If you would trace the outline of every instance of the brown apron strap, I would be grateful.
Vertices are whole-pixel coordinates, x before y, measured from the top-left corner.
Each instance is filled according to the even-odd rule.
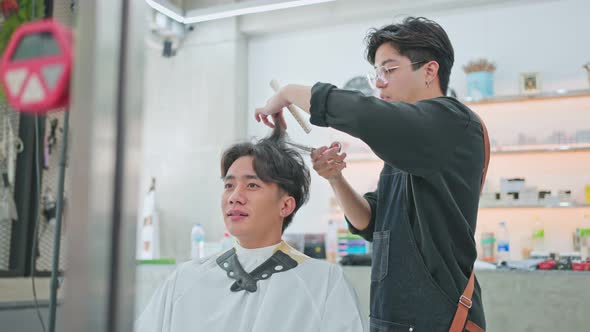
[[[472,305],[472,298],[474,287],[474,271],[472,268],[472,272],[466,287],[459,300],[458,306],[450,328],[449,332],[461,332],[465,329],[470,332],[486,332],[471,321],[467,321],[468,312]],[[482,173],[480,188],[480,194],[482,191],[486,176],[490,158],[490,144],[487,129],[482,119],[478,116],[480,122],[482,126],[484,142],[484,167]]]
[[[471,321],[468,321],[465,327],[465,330],[468,332],[485,332],[485,330],[484,330],[476,324]]]
[[[462,332],[466,323],[469,310],[472,305],[471,297],[472,298],[474,287],[474,272],[472,271],[470,278],[466,287],[463,293],[460,298],[456,313],[452,322],[449,332]]]

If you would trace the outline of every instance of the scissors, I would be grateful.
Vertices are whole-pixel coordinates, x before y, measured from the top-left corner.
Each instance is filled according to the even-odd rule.
[[[311,155],[316,149],[312,147],[310,147],[303,145],[295,143],[289,142],[284,142],[287,144],[298,149],[306,152],[310,154]]]
[[[295,143],[289,142],[285,142],[285,143],[310,154],[311,155],[316,149],[317,148],[310,147],[303,145]],[[337,146],[338,148],[338,152],[340,152],[342,148],[342,147],[341,143],[337,142],[336,142],[330,147]]]

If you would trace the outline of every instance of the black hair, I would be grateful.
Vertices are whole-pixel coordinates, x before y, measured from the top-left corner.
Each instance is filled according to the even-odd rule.
[[[267,183],[276,183],[279,188],[295,199],[296,206],[293,212],[288,216],[284,218],[282,229],[283,232],[291,223],[295,214],[302,205],[306,203],[309,197],[309,191],[311,179],[309,170],[304,161],[300,153],[294,148],[288,146],[285,130],[277,124],[271,135],[254,143],[250,142],[239,143],[232,146],[225,150],[221,159],[221,174],[224,178],[232,164],[238,159],[245,156],[253,156],[253,167],[256,174],[261,180]]]
[[[454,61],[454,50],[446,32],[438,23],[423,17],[407,17],[402,23],[389,25],[376,29],[371,29],[365,38],[366,46],[366,58],[373,66],[375,63],[375,55],[378,48],[384,43],[388,43],[392,46],[402,55],[407,57],[413,62],[420,62],[413,65],[413,69],[416,70],[429,61],[434,61],[438,62],[439,66],[438,74],[440,82],[441,91],[445,96],[448,88],[451,71]]]

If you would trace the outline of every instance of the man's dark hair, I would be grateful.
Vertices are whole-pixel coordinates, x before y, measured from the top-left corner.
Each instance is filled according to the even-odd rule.
[[[375,65],[375,55],[378,48],[384,43],[388,43],[392,46],[402,55],[407,57],[413,62],[421,62],[412,66],[415,71],[429,61],[434,61],[438,62],[439,66],[438,74],[440,82],[441,92],[445,95],[448,88],[451,70],[454,62],[454,53],[452,45],[444,29],[437,23],[423,17],[407,17],[402,23],[389,25],[376,29],[371,29],[365,39],[366,43],[366,58],[373,65]]]
[[[238,159],[245,156],[253,156],[253,167],[256,174],[261,180],[267,183],[276,183],[279,188],[295,199],[296,206],[293,212],[283,220],[282,232],[290,225],[295,214],[302,205],[306,203],[309,197],[310,179],[310,173],[300,153],[286,144],[286,135],[284,129],[277,125],[270,136],[262,139],[254,143],[248,142],[235,144],[227,149],[223,154],[221,161],[221,171],[222,177],[226,176],[229,169],[234,162]]]

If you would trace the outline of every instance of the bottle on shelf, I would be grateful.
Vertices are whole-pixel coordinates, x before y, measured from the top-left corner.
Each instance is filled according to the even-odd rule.
[[[543,224],[539,217],[538,216],[534,218],[534,226],[532,234],[533,246],[533,250],[536,252],[543,252],[546,250],[545,245],[545,233],[544,229]]]
[[[326,241],[325,239],[326,247],[326,257],[329,262],[336,263],[338,255],[338,224],[332,220],[328,220],[328,226],[326,234]]]
[[[205,234],[202,224],[198,223],[193,226],[191,233],[191,259],[199,259],[204,257],[204,250]]]
[[[486,262],[495,262],[494,248],[496,240],[493,232],[483,232],[481,238],[481,246],[482,250],[481,255],[481,260],[485,261]]]
[[[500,221],[497,238],[497,255],[496,259],[498,263],[510,260],[510,240],[507,223],[504,221]]]
[[[584,261],[589,259],[590,257],[590,214],[585,214],[583,224],[581,228],[580,229],[580,248],[582,259]]]
[[[581,253],[581,228],[578,227],[572,235],[573,247],[574,252],[578,252]]]

